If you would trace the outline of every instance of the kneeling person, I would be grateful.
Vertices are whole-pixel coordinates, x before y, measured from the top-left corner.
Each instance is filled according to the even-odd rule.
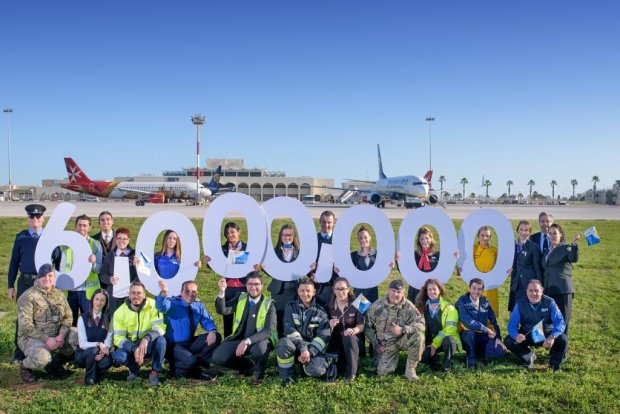
[[[113,314],[114,344],[117,348],[112,354],[112,358],[117,366],[126,365],[129,369],[130,373],[126,380],[131,381],[138,378],[139,367],[144,364],[146,357],[152,357],[152,369],[149,375],[149,381],[151,385],[160,385],[158,376],[161,371],[166,350],[166,342],[164,338],[165,328],[163,317],[156,308],[154,300],[146,297],[145,288],[141,282],[135,280],[130,286],[128,299]]]
[[[247,274],[246,285],[247,293],[241,293],[226,303],[225,298],[227,283],[226,278],[221,278],[218,283],[219,291],[215,304],[217,313],[224,315],[234,315],[232,335],[226,338],[213,354],[212,363],[238,370],[240,374],[249,373],[252,368],[252,362],[243,357],[249,354],[255,363],[253,385],[259,385],[262,381],[265,371],[265,365],[270,352],[275,346],[277,342],[277,320],[275,304],[271,298],[262,294],[263,281],[259,272],[254,271]]]
[[[381,376],[393,373],[397,368],[400,351],[406,351],[408,356],[405,373],[406,378],[413,381],[418,379],[416,369],[421,357],[424,344],[424,336],[425,324],[424,319],[419,311],[410,301],[405,298],[404,289],[404,283],[400,280],[394,280],[390,283],[386,297],[381,298],[371,305],[366,316],[365,335],[374,347],[376,354],[377,375]]]
[[[509,334],[505,339],[505,344],[509,350],[522,360],[524,366],[531,369],[536,356],[529,346],[542,346],[550,350],[549,363],[554,371],[560,371],[562,363],[568,348],[568,337],[564,334],[565,323],[559,308],[553,299],[543,294],[543,288],[541,282],[536,279],[532,279],[527,286],[527,297],[519,299],[514,308],[507,329]],[[543,333],[538,334],[537,326],[541,321]]]
[[[210,376],[202,372],[200,368],[208,366],[212,353],[221,340],[215,323],[201,301],[197,300],[197,293],[198,287],[195,281],[186,281],[182,284],[180,296],[168,297],[168,286],[164,280],[160,280],[159,284],[161,291],[156,300],[156,308],[164,314],[166,327],[165,337],[167,342],[166,355],[170,364],[170,371],[176,377],[182,377],[190,375],[200,380],[211,380]],[[207,333],[195,337],[195,332],[199,323]]]
[[[282,379],[283,385],[289,385],[293,383],[295,357],[301,363],[306,374],[313,377],[320,377],[326,374],[330,367],[330,378],[335,377],[333,370],[335,366],[333,358],[326,355],[325,351],[330,339],[330,328],[327,314],[323,308],[317,304],[315,299],[316,289],[313,281],[308,277],[303,277],[298,284],[298,299],[287,304],[284,313],[284,337],[280,339],[276,348],[276,352],[280,378]]]
[[[482,295],[484,288],[484,282],[478,278],[473,278],[469,284],[469,292],[460,297],[455,305],[458,311],[459,319],[465,330],[460,335],[463,346],[467,354],[467,368],[474,368],[477,363],[477,357],[492,358],[503,356],[505,353],[505,346],[501,340],[501,336],[500,329],[497,323],[496,317],[488,299]]]
[[[20,296],[17,303],[18,309],[18,346],[25,353],[25,358],[20,364],[21,377],[24,382],[30,383],[36,380],[31,370],[36,369],[44,369],[52,375],[61,375],[67,373],[62,365],[70,360],[75,351],[75,343],[78,336],[71,330],[72,320],[72,313],[64,294],[59,290],[55,288],[56,276],[55,270],[51,264],[44,264],[39,268],[35,284]]]

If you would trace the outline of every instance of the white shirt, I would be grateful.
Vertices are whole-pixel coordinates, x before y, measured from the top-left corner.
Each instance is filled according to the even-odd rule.
[[[98,347],[98,342],[89,342],[87,339],[86,328],[82,317],[79,317],[78,320],[77,331],[78,329],[78,340],[79,348],[83,350],[94,347]],[[104,341],[104,345],[110,350],[112,346],[112,338],[113,332],[108,326],[108,333]],[[97,317],[102,318],[102,313],[97,313],[99,314],[95,314],[93,319]]]

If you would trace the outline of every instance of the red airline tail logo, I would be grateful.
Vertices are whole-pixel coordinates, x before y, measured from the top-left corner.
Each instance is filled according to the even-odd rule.
[[[92,182],[85,174],[79,166],[74,162],[72,158],[64,158],[68,175],[69,181],[71,184],[84,183]]]

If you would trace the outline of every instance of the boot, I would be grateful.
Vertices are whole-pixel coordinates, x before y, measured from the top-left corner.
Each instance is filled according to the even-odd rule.
[[[24,367],[23,365],[23,361],[20,361],[20,370],[21,378],[24,383],[32,383],[36,381],[36,377],[33,374],[31,370]]]
[[[408,366],[407,365],[405,372],[405,377],[410,381],[417,381],[419,378],[416,372],[417,364],[414,365]]]
[[[64,377],[71,373],[63,367],[67,359],[64,355],[58,353],[54,355],[51,361],[44,369],[47,373],[53,376],[58,377]]]

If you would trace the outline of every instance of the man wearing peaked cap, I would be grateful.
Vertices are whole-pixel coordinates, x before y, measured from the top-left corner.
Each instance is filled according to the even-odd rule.
[[[24,207],[28,217],[28,228],[22,231],[16,235],[12,251],[8,272],[8,290],[7,292],[9,300],[17,300],[25,291],[33,286],[37,276],[37,271],[34,258],[38,240],[42,233],[45,219],[43,215],[46,209],[44,206],[37,204],[31,204]],[[19,348],[17,344],[17,325],[16,323],[15,338],[15,350],[11,361],[16,362],[20,361],[24,358],[24,354]],[[15,284],[17,280],[17,289],[15,289]],[[18,280],[18,272],[20,276]]]

